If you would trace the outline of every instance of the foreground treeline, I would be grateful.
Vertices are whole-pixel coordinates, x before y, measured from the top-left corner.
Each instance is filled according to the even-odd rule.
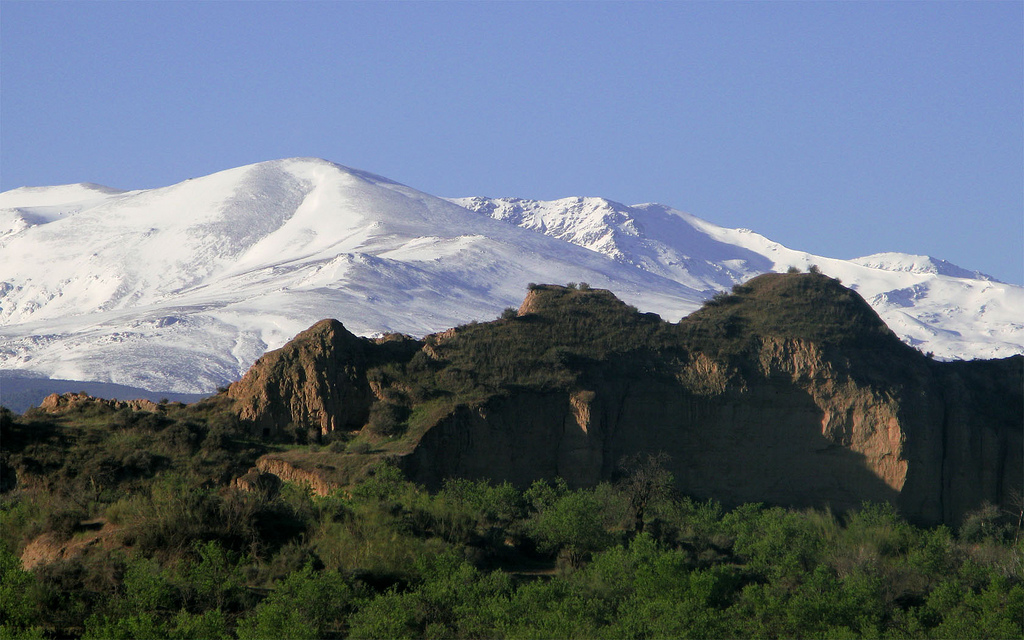
[[[404,480],[397,468],[384,466],[351,490],[318,497],[302,486],[269,484],[256,492],[230,489],[230,478],[245,470],[267,445],[246,441],[230,418],[210,406],[184,410],[170,406],[149,414],[92,407],[60,416],[3,414],[4,493],[0,505],[0,638],[365,638],[782,637],[1003,638],[1024,636],[1024,553],[1019,517],[983,507],[957,529],[912,527],[882,504],[845,514],[746,505],[730,510],[675,494],[658,457],[624,461],[619,481],[576,491],[555,480],[524,488],[452,479],[434,494]]]

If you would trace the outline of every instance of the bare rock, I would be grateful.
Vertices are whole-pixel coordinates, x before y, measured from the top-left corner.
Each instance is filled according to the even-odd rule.
[[[227,393],[234,401],[240,419],[250,424],[257,435],[271,435],[287,425],[314,429],[324,434],[340,429],[350,430],[359,428],[365,424],[374,397],[366,378],[367,358],[367,341],[351,334],[336,320],[323,320],[299,335],[280,349],[267,353],[257,361],[241,380],[232,384]]]

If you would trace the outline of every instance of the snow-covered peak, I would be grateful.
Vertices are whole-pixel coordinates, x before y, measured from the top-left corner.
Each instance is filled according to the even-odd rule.
[[[883,270],[890,271],[923,274],[936,274],[960,278],[979,280],[996,281],[993,277],[978,271],[972,271],[958,266],[947,261],[928,256],[889,252],[871,255],[851,260],[852,263]]]
[[[614,262],[592,251],[468,211],[462,207],[379,176],[313,158],[265,162],[227,170],[162,188],[113,194],[45,224],[16,224],[0,241],[0,368],[32,370],[53,377],[123,383],[150,389],[193,391],[210,390],[239,376],[265,349],[275,348],[320,318],[336,317],[357,333],[396,331],[422,335],[471,320],[496,316],[503,308],[519,304],[529,282],[586,281],[615,291],[626,301],[675,319],[700,305],[702,294],[676,281]],[[12,217],[24,215],[23,209],[7,209]]]
[[[675,280],[695,289],[711,292],[734,285],[771,268],[764,258],[744,249],[722,243],[707,234],[697,218],[662,205],[648,204],[629,206],[602,198],[582,197],[545,201],[537,201],[514,198],[477,198],[457,198],[452,201],[480,214],[554,237],[599,253],[617,261]]]
[[[89,185],[20,189],[0,194],[0,367],[67,379],[106,381],[159,390],[203,393],[238,377],[258,357],[324,317],[336,317],[357,334],[393,331],[421,335],[473,320],[495,317],[503,308],[519,305],[529,282],[586,282],[612,291],[628,303],[673,321],[698,307],[704,299],[760,273],[813,266],[857,289],[904,340],[943,357],[998,357],[1024,352],[1024,288],[986,279],[938,260],[895,254],[844,261],[792,250],[750,230],[728,229],[660,204],[626,205],[601,198],[565,198],[549,202],[509,198],[441,199],[380,176],[312,157],[259,162],[160,188],[125,192]]]

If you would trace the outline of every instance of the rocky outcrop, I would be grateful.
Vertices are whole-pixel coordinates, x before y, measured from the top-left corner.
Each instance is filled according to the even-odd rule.
[[[280,453],[267,454],[258,459],[254,468],[232,482],[233,488],[245,491],[276,491],[282,482],[306,486],[316,495],[325,496],[339,489],[350,485],[366,477],[375,465],[391,457],[380,453],[364,455],[332,452],[325,450],[315,451],[293,450]]]
[[[777,375],[710,394],[704,384],[695,389],[667,380],[607,380],[595,388],[568,393],[522,394],[496,399],[477,409],[463,408],[427,432],[404,464],[414,479],[435,486],[448,476],[487,478],[524,485],[541,478],[562,477],[572,486],[586,486],[614,478],[619,462],[636,454],[664,452],[679,489],[689,494],[733,504],[751,501],[842,509],[858,506],[864,500],[896,502],[905,481],[907,464],[895,406],[877,403],[871,392],[819,392],[823,398]]]
[[[865,501],[890,502],[915,523],[956,523],[984,502],[1008,505],[1024,478],[1024,356],[989,362],[938,363],[901,343],[858,295],[825,276],[771,274],[756,279],[674,325],[635,311],[607,292],[540,285],[532,287],[517,316],[403,343],[401,358],[371,372],[373,384],[365,383],[371,349],[336,324],[321,323],[298,338],[290,356],[271,354],[230,392],[250,420],[277,424],[307,420],[325,429],[365,424],[370,399],[406,402],[419,418],[399,463],[413,480],[437,487],[448,477],[488,478],[522,485],[559,475],[575,487],[614,479],[621,461],[636,455],[664,452],[678,488],[685,493],[728,503],[763,502],[800,507],[855,508]]]
[[[257,461],[256,469],[263,476],[271,476],[281,481],[308,486],[316,495],[325,496],[341,486],[331,481],[321,472],[315,469],[305,469],[281,457],[271,455],[262,457]]]
[[[38,408],[47,413],[62,413],[70,410],[84,408],[88,406],[101,406],[112,410],[129,409],[134,411],[157,412],[161,410],[161,405],[145,399],[140,399],[124,401],[94,397],[82,392],[77,393],[54,393],[44,398]]]
[[[1024,467],[1020,424],[989,422],[941,389],[951,381],[924,368],[926,387],[889,395],[861,386],[816,356],[814,346],[766,344],[766,358],[774,357],[782,349],[807,368],[770,366],[762,379],[749,379],[716,393],[667,381],[610,381],[592,390],[539,394],[521,393],[493,400],[478,408],[462,407],[427,432],[402,464],[413,479],[436,487],[447,477],[489,478],[525,486],[537,479],[561,476],[572,486],[589,486],[615,477],[618,463],[637,453],[665,452],[678,488],[687,494],[731,504],[762,502],[799,507],[830,507],[838,511],[857,507],[865,501],[894,503],[907,518],[920,523],[956,523],[984,501],[1007,504],[1013,487],[1020,489]],[[991,365],[1004,371],[1008,387],[1020,379],[1024,358]],[[1020,401],[1019,385],[1017,394],[988,395],[988,402]]]
[[[233,480],[230,485],[232,489],[245,492],[261,494],[271,497],[276,496],[281,488],[282,480],[277,474],[262,471],[258,466],[252,468],[245,474]]]
[[[122,527],[99,519],[79,524],[77,535],[70,539],[64,539],[52,532],[44,533],[27,544],[20,555],[22,569],[31,570],[39,566],[63,560],[72,560],[86,557],[95,552],[108,552],[119,545],[117,538]]]
[[[281,349],[267,353],[255,363],[241,380],[230,385],[226,395],[233,399],[240,419],[250,425],[255,434],[268,436],[290,426],[303,430],[312,429],[324,434],[340,429],[358,429],[365,424],[373,397],[366,378],[368,341],[350,334],[338,320],[323,320],[300,334]]]

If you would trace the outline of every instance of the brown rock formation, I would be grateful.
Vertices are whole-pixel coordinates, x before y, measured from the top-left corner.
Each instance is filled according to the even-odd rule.
[[[282,480],[277,474],[262,471],[258,466],[252,468],[245,474],[233,480],[230,488],[240,491],[263,494],[271,497],[276,495],[279,492]]]
[[[253,426],[255,434],[270,435],[290,425],[303,429],[313,428],[324,434],[339,429],[357,429],[365,424],[373,398],[366,379],[366,354],[368,342],[351,334],[336,320],[324,320],[303,332],[282,348],[268,353],[259,359],[241,380],[232,384],[226,394],[235,401],[239,417]]]
[[[62,413],[72,409],[82,408],[91,405],[97,405],[116,410],[127,408],[136,411],[159,412],[162,406],[147,399],[140,399],[124,401],[93,397],[83,392],[75,393],[51,394],[44,399],[38,407],[48,413]]]
[[[326,320],[298,337],[288,348],[268,355],[228,393],[238,401],[242,417],[273,428],[305,421],[324,429],[362,427],[372,400],[406,403],[410,410],[408,442],[391,450],[404,454],[400,464],[413,479],[435,487],[451,475],[524,484],[558,475],[577,487],[613,478],[622,459],[637,454],[665,452],[680,491],[730,504],[755,502],[848,509],[867,501],[889,501],[916,523],[955,523],[984,501],[1007,505],[1024,480],[1024,357],[969,363],[935,363],[898,340],[858,295],[825,276],[772,274],[757,279],[674,325],[624,305],[605,290],[580,291],[547,285],[532,287],[516,318],[460,327],[418,342],[407,340],[387,354]]]
[[[72,539],[63,540],[53,533],[45,533],[39,536],[26,545],[20,556],[22,569],[31,570],[39,566],[62,560],[70,560],[84,557],[96,550],[107,550],[118,547],[117,535],[123,528],[100,519],[80,524],[83,530]]]
[[[281,453],[267,454],[258,459],[254,468],[231,483],[234,488],[244,490],[276,491],[281,481],[306,486],[316,495],[325,496],[338,489],[352,484],[366,477],[374,465],[379,463],[386,457],[379,454],[360,455],[325,451],[313,452],[294,450]]]
[[[340,485],[326,478],[324,474],[315,469],[305,469],[282,457],[270,455],[259,458],[256,468],[263,476],[271,476],[286,482],[308,486],[317,495],[324,496],[329,494],[340,486]]]

